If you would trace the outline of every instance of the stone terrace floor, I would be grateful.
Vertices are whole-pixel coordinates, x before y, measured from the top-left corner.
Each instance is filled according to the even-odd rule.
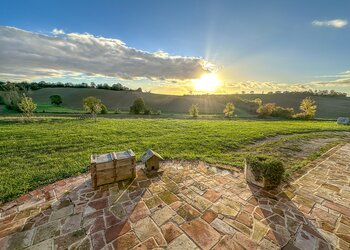
[[[350,143],[333,149],[308,166],[309,171],[304,175],[280,191],[268,192],[254,186],[247,185],[242,172],[220,170],[203,163],[175,162],[165,162],[162,166],[162,172],[152,177],[147,177],[139,165],[136,179],[131,183],[123,182],[93,190],[88,174],[60,181],[32,192],[14,201],[1,206],[0,231],[0,249],[164,249],[281,249],[350,249]]]

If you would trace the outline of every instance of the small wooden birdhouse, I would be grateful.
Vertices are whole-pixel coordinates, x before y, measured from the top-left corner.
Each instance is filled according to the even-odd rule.
[[[144,164],[145,162],[145,170],[148,172],[155,172],[159,170],[159,164],[160,160],[165,160],[157,153],[150,149],[149,149],[141,156],[141,160]]]

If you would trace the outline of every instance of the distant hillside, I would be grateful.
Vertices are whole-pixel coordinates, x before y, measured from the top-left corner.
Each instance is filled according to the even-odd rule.
[[[35,91],[31,91],[30,94],[36,102],[43,103],[49,103],[49,95],[57,94],[62,96],[64,106],[72,108],[81,108],[83,98],[90,96],[94,96],[102,100],[106,104],[109,109],[114,109],[118,108],[124,110],[128,110],[134,99],[140,96],[144,99],[147,106],[154,110],[158,110],[169,113],[187,113],[189,106],[194,103],[199,105],[200,113],[221,113],[227,102],[232,101],[238,103],[237,100],[240,98],[252,100],[256,98],[261,98],[264,103],[273,102],[284,107],[292,107],[298,112],[300,101],[308,95],[304,94],[254,94],[214,95],[190,96],[182,96],[164,95],[131,91],[115,91],[99,89],[67,88],[45,88]],[[350,97],[312,96],[318,106],[318,111],[316,116],[320,118],[335,118],[341,116],[350,116]],[[239,116],[250,116],[254,114],[245,104],[237,104],[237,112]]]

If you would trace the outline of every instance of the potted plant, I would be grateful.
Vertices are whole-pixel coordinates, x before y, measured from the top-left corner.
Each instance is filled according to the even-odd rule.
[[[281,161],[272,157],[258,155],[254,156],[254,155],[246,158],[245,163],[245,177],[247,182],[254,184],[261,187],[270,189],[278,186],[281,182],[283,177],[284,169],[283,165]]]

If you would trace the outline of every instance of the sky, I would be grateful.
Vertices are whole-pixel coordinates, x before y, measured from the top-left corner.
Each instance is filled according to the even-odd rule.
[[[243,91],[263,92],[281,90],[333,89],[350,94],[350,1],[346,0],[329,1],[323,0],[293,1],[281,0],[257,1],[213,0],[174,0],[82,1],[1,0],[0,7],[0,80],[70,82],[121,83],[132,88],[140,88],[156,93],[177,94],[200,93],[235,93]]]

